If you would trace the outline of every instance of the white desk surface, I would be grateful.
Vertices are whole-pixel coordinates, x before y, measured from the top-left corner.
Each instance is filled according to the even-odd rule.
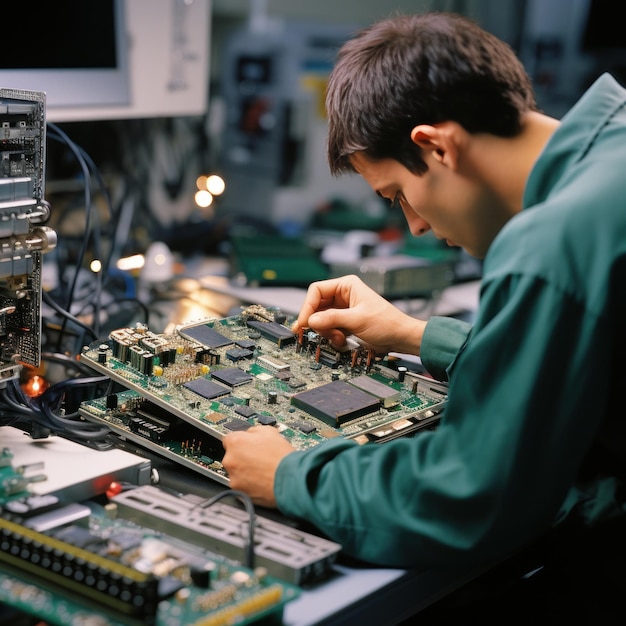
[[[1,426],[0,431],[0,446],[9,448],[13,456],[12,463],[14,467],[23,467],[26,478],[39,474],[44,480],[29,483],[29,491],[34,495],[45,495],[52,494],[62,498],[79,501],[104,493],[112,481],[126,481],[138,484],[149,484],[151,465],[146,459],[119,449],[99,451],[58,436],[35,440],[21,430],[8,426]]]

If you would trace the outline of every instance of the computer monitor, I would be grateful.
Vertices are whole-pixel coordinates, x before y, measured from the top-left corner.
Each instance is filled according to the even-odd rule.
[[[99,0],[95,2],[80,0],[57,0],[59,1],[38,4],[35,10],[26,10],[21,3],[6,3],[2,12],[3,25],[3,50],[0,59],[0,86],[4,88],[35,90],[45,92],[48,110],[71,108],[87,109],[92,107],[129,105],[130,101],[127,30],[122,0]]]
[[[46,92],[47,119],[51,122],[64,122],[201,115],[206,112],[208,98],[211,0],[188,2],[177,0],[99,0],[93,3],[82,0],[59,0],[36,5],[36,9],[26,9],[19,2],[3,5],[3,46],[0,58],[0,88],[36,90]]]

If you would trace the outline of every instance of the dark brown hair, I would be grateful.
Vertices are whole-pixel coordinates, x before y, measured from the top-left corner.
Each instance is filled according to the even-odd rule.
[[[414,15],[403,15],[383,20],[361,31],[341,48],[329,80],[326,107],[329,122],[328,157],[331,172],[335,175],[353,170],[349,156],[357,151],[363,151],[372,159],[393,158],[415,173],[426,171],[419,148],[410,140],[410,131],[418,124],[434,124],[444,121],[455,121],[472,133],[488,133],[505,137],[514,136],[520,131],[522,114],[537,107],[531,82],[522,64],[510,46],[465,17],[453,13],[434,12]]]

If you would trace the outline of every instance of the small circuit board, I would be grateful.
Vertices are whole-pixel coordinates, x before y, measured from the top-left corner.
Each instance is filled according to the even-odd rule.
[[[262,423],[277,428],[296,449],[303,450],[338,436],[352,439],[361,444],[380,443],[436,426],[447,400],[447,386],[397,364],[397,359],[379,356],[355,341],[339,351],[317,333],[306,329],[293,333],[290,319],[278,310],[251,304],[236,315],[181,325],[171,334],[154,334],[144,325],[112,331],[107,340],[94,342],[82,351],[80,360],[121,385],[122,390],[80,404],[79,412],[86,420],[107,424],[113,432],[227,485],[229,479],[221,463],[223,455],[222,438],[228,433]]]
[[[100,626],[167,626],[171,624],[210,626],[245,625],[268,619],[280,624],[284,606],[301,595],[299,588],[272,576],[261,566],[250,567],[191,543],[130,521],[118,515],[116,504],[101,505],[90,503],[80,519],[71,524],[61,523],[44,531],[36,530],[36,518],[23,518],[5,509],[0,514],[0,535],[3,539],[0,554],[0,602],[42,619],[45,623],[66,626],[93,624]],[[63,521],[63,506],[46,514],[50,520],[55,513]],[[194,514],[210,517],[210,508],[204,509],[198,506]]]
[[[14,456],[12,450],[8,447],[4,447],[0,449],[0,508],[5,504],[10,501],[29,496],[29,485],[34,482],[39,482],[47,479],[46,475],[42,473],[35,473],[36,470],[42,469],[43,465],[38,463],[27,466],[14,464]]]

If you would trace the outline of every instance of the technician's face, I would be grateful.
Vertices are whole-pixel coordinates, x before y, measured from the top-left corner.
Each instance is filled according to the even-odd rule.
[[[420,236],[431,230],[438,239],[443,240],[450,246],[461,246],[472,256],[483,258],[493,237],[487,222],[493,200],[485,189],[471,181],[462,177],[431,157],[425,156],[429,171],[419,175],[413,173],[394,159],[373,160],[360,152],[352,155],[351,162],[357,171],[377,194],[392,201],[399,202],[411,232],[415,236]]]

